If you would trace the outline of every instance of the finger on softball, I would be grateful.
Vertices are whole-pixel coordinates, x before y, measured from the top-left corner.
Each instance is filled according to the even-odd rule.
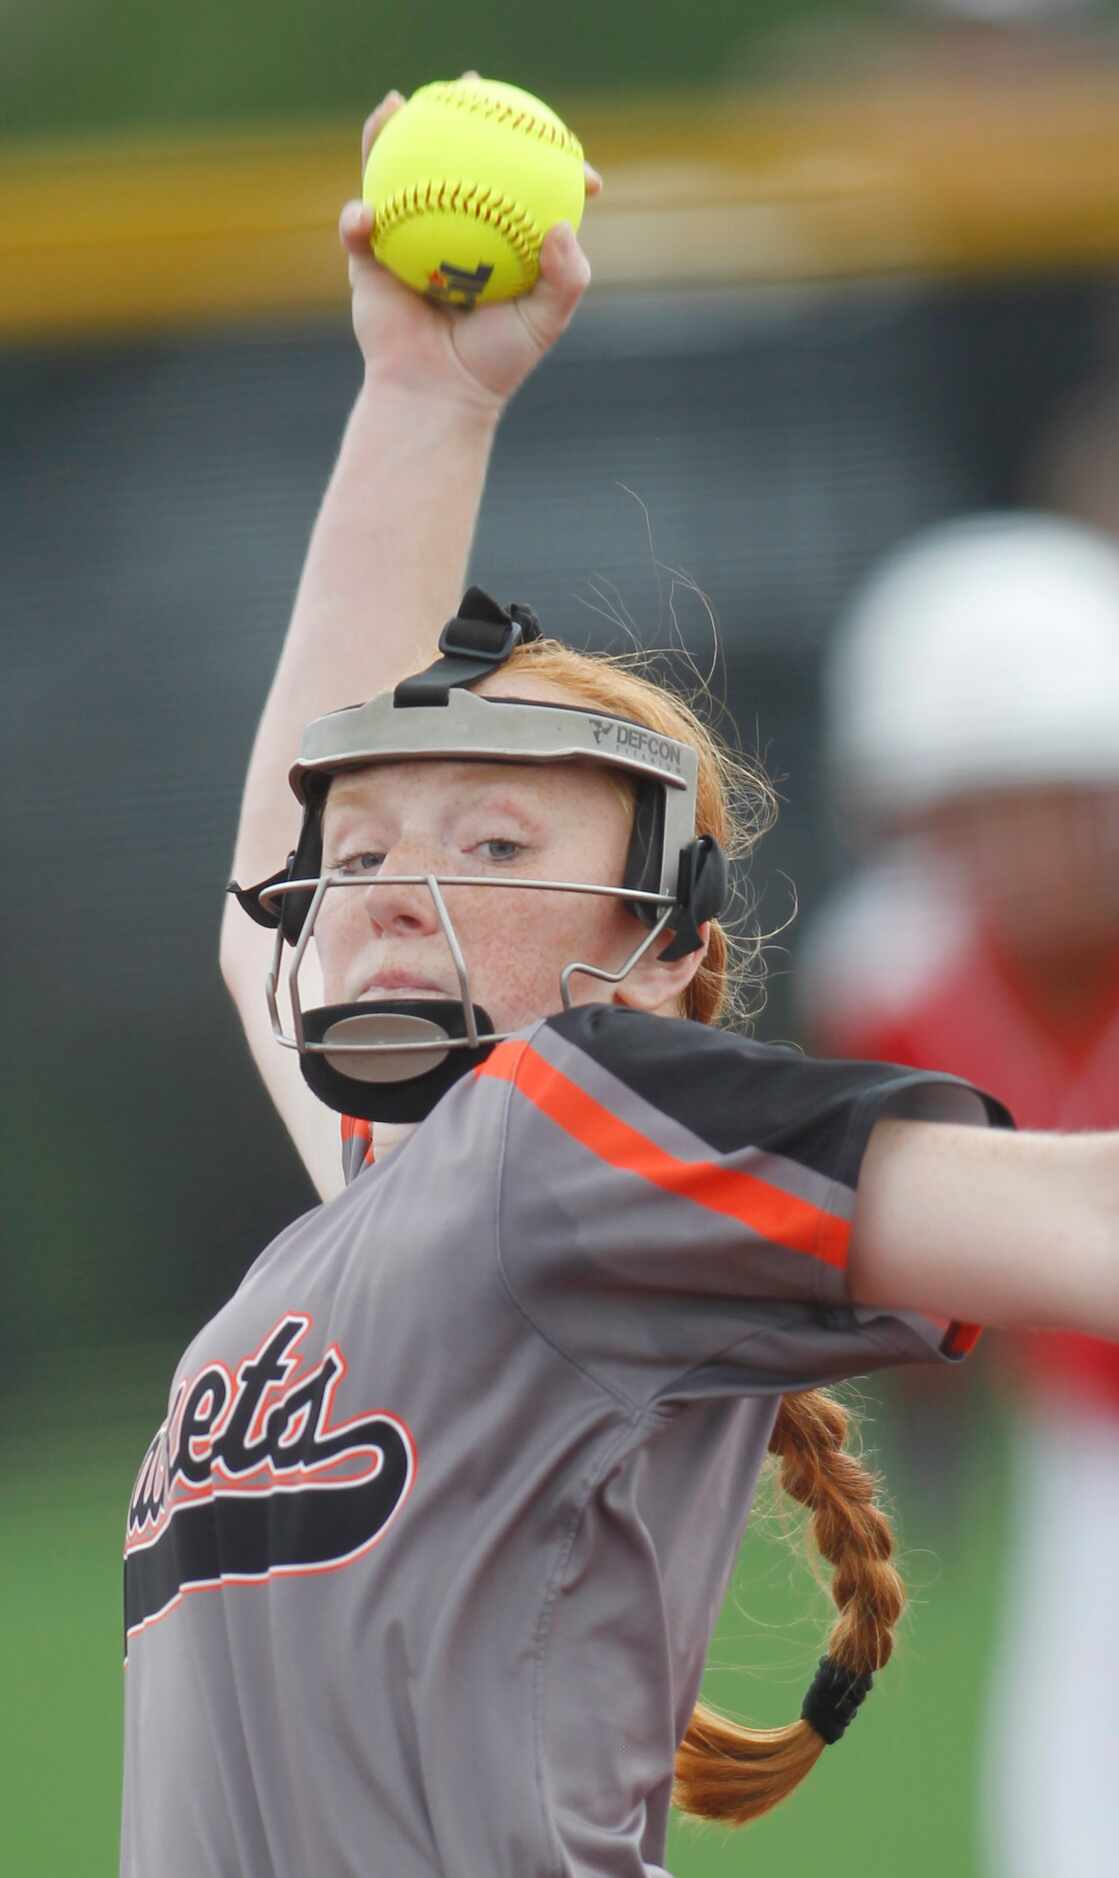
[[[603,191],[603,178],[593,167],[590,163],[585,161],[584,165],[587,199],[593,199]]]
[[[583,287],[590,278],[589,262],[570,223],[562,221],[553,225],[545,237],[540,250],[540,277],[553,288]]]
[[[591,275],[590,265],[569,223],[558,223],[549,231],[540,250],[540,275],[535,287],[522,303],[522,311],[535,328],[542,321],[549,328],[560,329],[570,316],[590,281]]]
[[[405,102],[403,95],[395,89],[389,92],[364,122],[361,141],[361,164],[363,173],[373,143],[386,122]]]
[[[372,260],[371,243],[374,221],[373,210],[369,205],[357,198],[346,203],[341,211],[339,219],[339,237],[342,247],[351,255]]]

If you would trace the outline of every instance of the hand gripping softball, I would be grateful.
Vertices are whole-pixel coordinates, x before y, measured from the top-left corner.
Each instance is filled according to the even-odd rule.
[[[422,86],[389,120],[371,149],[363,180],[363,197],[374,213],[373,253],[402,282],[442,304],[468,309],[479,303],[513,298],[531,290],[539,274],[539,250],[549,229],[560,220],[579,228],[585,201],[584,155],[579,141],[545,103],[519,88],[493,80],[467,78]]]

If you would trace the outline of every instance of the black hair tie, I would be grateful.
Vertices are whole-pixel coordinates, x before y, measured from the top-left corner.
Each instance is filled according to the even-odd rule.
[[[853,1718],[873,1683],[873,1673],[857,1674],[841,1665],[828,1655],[819,1660],[819,1668],[802,1706],[801,1715],[830,1746],[838,1741]]]

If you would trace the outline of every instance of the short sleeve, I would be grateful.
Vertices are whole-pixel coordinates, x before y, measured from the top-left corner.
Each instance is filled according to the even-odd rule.
[[[959,1361],[978,1339],[978,1327],[859,1305],[847,1293],[847,1260],[860,1166],[874,1125],[882,1117],[1014,1126],[1004,1106],[955,1077],[876,1063],[824,1061],[706,1027],[602,1005],[565,1013],[498,1047],[479,1073],[509,1085],[500,1206],[500,1252],[509,1286],[542,1332],[606,1386],[641,1404],[661,1396],[789,1392],[903,1361]]]

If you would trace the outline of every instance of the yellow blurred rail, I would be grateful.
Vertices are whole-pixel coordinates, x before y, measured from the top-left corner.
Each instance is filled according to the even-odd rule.
[[[599,286],[806,280],[901,271],[968,273],[1119,265],[1119,72],[953,84],[894,81],[862,89],[676,96],[668,104],[556,101],[607,180],[606,193],[588,216],[584,234]],[[12,341],[113,333],[262,316],[298,316],[345,307],[345,274],[334,230],[342,201],[357,191],[356,126],[331,123],[174,137],[0,148],[0,333]]]

